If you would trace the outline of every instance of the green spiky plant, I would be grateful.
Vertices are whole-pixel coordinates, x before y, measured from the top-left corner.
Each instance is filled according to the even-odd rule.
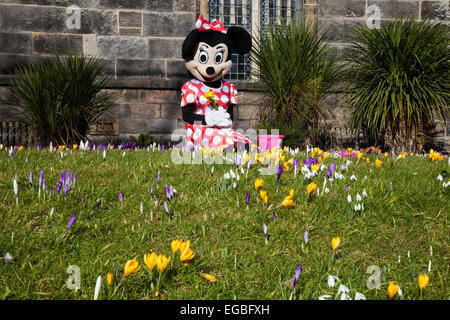
[[[254,72],[261,90],[266,95],[265,112],[261,114],[261,123],[263,127],[279,128],[281,133],[285,135],[284,144],[295,145],[302,140],[306,143],[319,145],[318,133],[320,128],[319,124],[329,110],[322,100],[332,88],[338,85],[341,79],[341,73],[342,67],[332,49],[323,39],[323,35],[319,35],[315,29],[294,20],[289,23],[283,21],[278,25],[269,26],[268,31],[253,37],[252,60],[256,66]]]
[[[369,29],[366,25],[356,26],[356,36],[352,42],[347,60],[350,64],[347,80],[350,85],[350,102],[353,108],[352,123],[357,132],[366,125],[374,137],[380,138],[381,142],[393,153],[408,152],[417,152],[422,149],[426,140],[426,127],[433,118],[433,113],[439,114],[442,120],[448,109],[450,93],[450,59],[448,27],[441,24],[434,24],[426,20],[418,21],[410,19],[389,22],[380,29]]]
[[[15,73],[17,77],[11,81],[11,87],[19,102],[19,106],[22,110],[23,120],[30,128],[29,136],[45,144],[51,142],[59,144],[68,144],[75,143],[85,138],[90,126],[95,120],[112,106],[112,93],[101,91],[109,81],[110,77],[101,77],[103,68],[99,59],[94,57],[88,58],[81,56],[77,53],[73,56],[69,56],[63,59],[59,58],[37,65],[32,65],[21,68],[16,68]]]

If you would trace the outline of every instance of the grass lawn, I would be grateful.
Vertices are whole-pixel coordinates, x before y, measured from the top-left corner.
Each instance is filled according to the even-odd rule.
[[[323,295],[330,295],[330,299],[341,299],[337,288],[342,284],[349,288],[348,295],[353,299],[357,291],[369,299],[388,299],[388,285],[392,281],[400,287],[402,295],[396,294],[393,299],[420,299],[418,276],[425,271],[431,280],[421,294],[423,299],[449,299],[449,227],[448,223],[450,188],[442,185],[450,179],[448,157],[436,162],[425,156],[407,156],[403,158],[364,153],[360,160],[356,157],[341,157],[339,152],[332,153],[320,162],[328,168],[333,161],[337,164],[333,177],[340,173],[344,178],[326,182],[327,192],[323,192],[327,169],[309,178],[301,170],[306,153],[285,154],[285,162],[294,157],[301,162],[295,178],[292,165],[281,176],[277,193],[277,175],[264,175],[258,170],[264,166],[252,164],[246,177],[246,164],[235,187],[218,191],[218,184],[230,169],[236,172],[235,164],[215,164],[213,174],[211,164],[173,164],[170,151],[126,150],[106,150],[106,161],[102,151],[67,150],[52,152],[41,150],[19,150],[10,159],[4,149],[0,153],[0,253],[2,257],[8,252],[12,258],[0,259],[0,299],[93,299],[97,276],[102,275],[101,299],[289,299],[296,270],[301,263],[303,267],[291,299],[317,299]],[[163,274],[158,296],[156,290],[155,266],[152,284],[142,256],[153,251],[171,258],[171,262]],[[171,244],[174,239],[189,240],[195,258],[180,264],[178,251],[173,258]],[[63,188],[58,196],[56,186],[62,173],[69,170],[71,174],[77,173],[76,182],[65,198]],[[66,286],[69,265],[80,267],[80,290],[71,290]],[[114,291],[123,275],[125,263],[134,257],[140,264],[142,269],[124,278],[113,296]],[[371,264],[379,267],[379,289],[369,289],[367,285],[378,273],[366,273]],[[263,179],[269,202],[266,206],[254,186],[257,178]],[[277,207],[289,193],[290,189],[294,190],[292,207]],[[38,182],[41,169],[47,184],[46,191],[39,191]],[[177,190],[171,201],[167,200],[165,185],[172,186]],[[319,196],[315,190],[308,196],[306,191],[310,181],[318,184]],[[73,214],[78,218],[66,235],[62,237]],[[333,255],[332,237],[340,237],[340,245]],[[328,285],[329,274],[340,279],[333,288]],[[18,198],[17,205],[13,188],[14,177],[18,183]],[[106,276],[111,272],[114,277],[113,286],[107,285]],[[210,283],[201,273],[213,275],[218,281]],[[356,203],[363,204],[363,210],[355,211]],[[29,172],[33,172],[33,188],[29,182]],[[247,192],[250,196],[248,210],[245,202]],[[170,219],[165,210],[164,202],[168,203]],[[307,245],[304,238],[306,230],[310,236]],[[267,227],[267,239],[262,229],[265,223]],[[381,167],[375,165],[376,158],[382,161]],[[157,185],[158,171],[161,178]],[[349,161],[347,168],[341,167]]]

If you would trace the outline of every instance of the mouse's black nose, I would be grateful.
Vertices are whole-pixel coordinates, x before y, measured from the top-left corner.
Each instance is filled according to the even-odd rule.
[[[208,67],[206,70],[207,74],[210,75],[215,74],[215,69],[212,67]]]

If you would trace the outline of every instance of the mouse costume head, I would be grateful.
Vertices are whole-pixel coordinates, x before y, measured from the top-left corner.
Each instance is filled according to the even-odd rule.
[[[213,82],[218,80],[227,74],[231,67],[231,53],[235,52],[239,54],[244,54],[249,52],[251,48],[251,38],[249,34],[245,29],[238,27],[230,27],[227,31],[221,22],[215,19],[208,23],[201,14],[196,23],[196,29],[190,32],[183,44],[182,49],[182,56],[186,62],[186,66],[190,73],[197,79],[204,82]]]

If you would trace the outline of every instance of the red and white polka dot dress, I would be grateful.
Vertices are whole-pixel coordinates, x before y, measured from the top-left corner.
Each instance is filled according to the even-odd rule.
[[[205,85],[200,81],[196,79],[192,79],[183,85],[181,91],[181,107],[194,103],[195,105],[194,113],[200,115],[205,115],[206,111],[215,109],[204,95],[209,91],[214,91],[214,98],[217,102],[218,107],[226,110],[230,104],[237,105],[237,91],[234,85],[223,80],[220,88],[212,88]],[[194,148],[209,147],[212,149],[218,149],[222,146],[225,147],[233,145],[237,142],[250,144],[253,143],[243,135],[230,129],[222,129],[199,124],[186,124],[186,146],[191,149]]]

